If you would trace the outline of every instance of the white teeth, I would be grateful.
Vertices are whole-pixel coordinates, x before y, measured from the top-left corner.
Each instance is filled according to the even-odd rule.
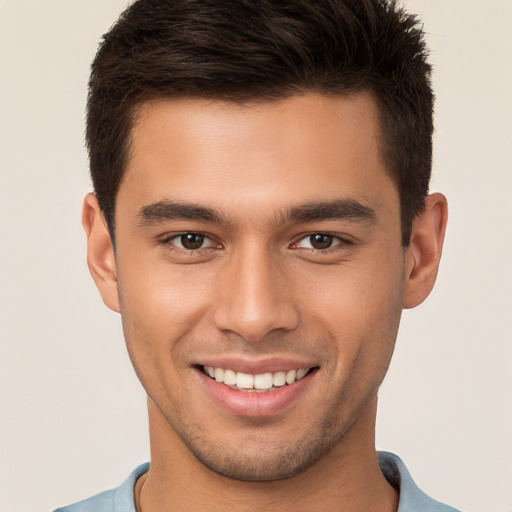
[[[236,384],[237,376],[236,372],[232,370],[225,370],[224,373],[224,384],[229,385],[234,385]]]
[[[285,385],[286,383],[286,372],[282,371],[280,371],[273,374],[273,385],[276,387],[280,387]]]
[[[272,373],[268,372],[270,373],[259,374],[254,376],[254,388],[257,389],[261,390],[265,389],[269,389],[272,387],[273,383],[273,377]]]
[[[238,388],[245,389],[252,389],[254,384],[254,376],[250,374],[246,374],[241,372],[238,372],[236,376],[236,385]]]
[[[250,390],[267,391],[279,387],[292,384],[301,379],[308,373],[309,368],[303,368],[296,370],[284,371],[280,371],[273,373],[269,372],[254,375],[241,372],[236,372],[230,369],[215,368],[210,366],[204,366],[204,372],[218,382],[220,382],[239,390]]]
[[[286,375],[285,379],[287,384],[292,384],[296,379],[296,374],[297,374],[296,370],[291,370],[287,372]]]
[[[306,374],[308,370],[309,369],[299,369],[296,374],[296,379],[299,380],[303,378]]]

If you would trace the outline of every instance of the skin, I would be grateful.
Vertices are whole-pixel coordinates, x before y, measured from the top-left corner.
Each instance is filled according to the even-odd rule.
[[[152,468],[136,485],[137,510],[257,510],[267,506],[278,511],[299,510],[392,511],[397,509],[397,494],[387,483],[379,469],[374,444],[377,393],[392,355],[402,309],[416,306],[425,299],[433,287],[440,259],[447,214],[446,199],[440,194],[431,195],[414,223],[411,245],[402,248],[398,189],[384,166],[380,152],[377,107],[369,92],[336,98],[310,93],[279,101],[241,106],[216,100],[160,100],[141,105],[133,131],[130,158],[116,202],[116,253],[94,194],[85,198],[83,220],[88,239],[88,264],[106,305],[121,314],[128,350],[137,373],[148,394]],[[316,368],[291,402],[271,415],[250,417],[226,411],[205,389],[198,364],[226,357],[259,365],[279,358]],[[162,205],[167,213],[169,202],[210,208],[218,215],[214,218],[197,217],[155,214]],[[370,215],[332,215],[332,201],[361,205]],[[181,233],[198,233],[206,236],[199,249],[187,250],[180,247]],[[312,248],[313,234],[329,235],[327,248]],[[313,204],[317,216],[289,215]],[[318,215],[318,203],[329,206]]]

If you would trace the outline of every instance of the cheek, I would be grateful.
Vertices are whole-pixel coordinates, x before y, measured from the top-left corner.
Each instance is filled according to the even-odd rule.
[[[118,281],[120,304],[124,332],[131,359],[145,358],[145,365],[152,359],[156,367],[169,360],[180,347],[181,342],[201,321],[207,310],[208,291],[204,283],[209,281],[197,272],[193,272],[191,267],[174,268],[169,265],[150,265],[138,264],[134,261],[119,266]]]
[[[322,323],[332,339],[336,340],[337,347],[340,354],[340,360],[355,359],[364,355],[367,360],[391,357],[402,310],[402,292],[403,288],[402,265],[398,263],[401,255],[397,254],[392,265],[386,265],[384,258],[377,258],[370,260],[377,262],[359,266],[347,264],[347,266],[331,269],[331,276],[315,283],[307,290],[311,313],[317,321]]]

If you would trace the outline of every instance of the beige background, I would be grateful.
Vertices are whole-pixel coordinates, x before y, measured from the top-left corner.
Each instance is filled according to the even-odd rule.
[[[120,483],[136,464],[148,459],[145,400],[125,353],[119,318],[103,306],[85,267],[85,244],[80,225],[81,198],[90,189],[83,140],[83,116],[89,65],[98,41],[124,7],[127,0],[0,0],[0,417],[0,512],[47,511]],[[512,270],[512,1],[412,0],[404,2],[424,19],[435,67],[434,83],[437,94],[436,142],[433,190],[443,191],[450,199],[451,215],[444,260],[435,292],[421,308],[405,312],[394,361],[381,393],[377,446],[396,452],[405,460],[418,483],[430,494],[468,512],[512,512]]]

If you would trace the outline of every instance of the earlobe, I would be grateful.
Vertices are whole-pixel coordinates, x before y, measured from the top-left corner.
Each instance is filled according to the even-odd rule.
[[[413,222],[411,239],[410,244],[406,250],[405,261],[405,278],[403,300],[403,308],[412,308],[422,303],[429,295],[434,285],[437,275],[442,251],[447,220],[447,199],[441,194],[437,193],[426,197],[425,207]]]
[[[114,248],[104,216],[99,206],[96,196],[93,194],[88,194],[84,200],[82,215],[82,222],[87,238],[87,257],[88,267],[105,304],[111,309],[117,312],[120,312],[118,295],[116,265]]]

